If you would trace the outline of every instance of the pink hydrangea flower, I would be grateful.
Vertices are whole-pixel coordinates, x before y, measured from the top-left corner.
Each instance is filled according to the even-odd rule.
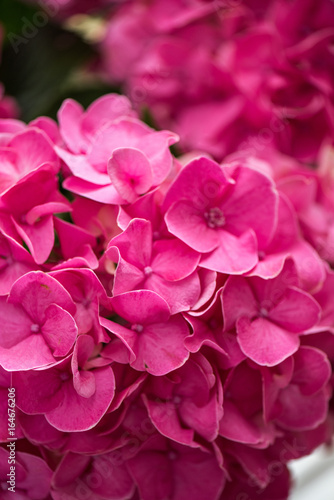
[[[277,196],[270,179],[256,171],[242,166],[221,167],[209,159],[202,158],[189,163],[180,173],[167,193],[164,205],[167,212],[165,218],[169,231],[195,250],[203,254],[200,265],[206,268],[224,273],[241,274],[253,268],[258,263],[257,246],[263,246],[269,241],[276,223],[277,201]]]
[[[289,260],[280,274],[272,280],[263,280],[256,277],[247,279],[234,276],[229,277],[222,292],[222,299],[224,318],[224,326],[227,331],[235,326],[237,331],[239,345],[244,353],[251,359],[260,365],[273,366],[283,361],[289,356],[296,352],[299,346],[299,336],[314,326],[320,320],[320,308],[317,302],[309,295],[298,288],[298,278],[294,267]]]
[[[77,326],[73,318],[75,311],[75,305],[66,289],[52,277],[40,271],[26,273],[14,283],[8,296],[0,297],[0,305],[3,318],[0,342],[0,365],[7,370],[27,370],[45,367],[52,364],[66,356],[73,346],[78,332]]]
[[[112,297],[111,304],[116,314],[126,321],[126,326],[107,319],[101,318],[101,324],[121,340],[128,352],[128,363],[137,370],[146,371],[154,375],[163,375],[183,365],[190,355],[184,345],[184,340],[188,332],[188,327],[181,315],[171,315],[170,309],[166,301],[155,292],[147,290],[140,290],[120,294]],[[167,357],[166,352],[171,352]]]
[[[114,396],[115,384],[112,369],[108,366],[104,367],[94,366],[94,341],[90,336],[80,335],[74,347],[73,354],[62,361],[43,371],[15,372],[13,376],[13,381],[17,390],[17,404],[20,409],[29,414],[44,414],[48,422],[56,429],[67,432],[76,432],[90,429],[96,425],[106,412]]]
[[[151,222],[140,219],[134,219],[123,233],[110,240],[105,256],[115,262],[118,262],[113,287],[113,294],[116,295],[136,289],[148,289],[156,292],[167,301],[173,314],[190,308],[196,304],[200,294],[200,282],[198,274],[195,272],[201,256],[179,240],[173,239],[153,241],[153,234]]]
[[[114,204],[133,202],[142,194],[161,183],[167,177],[172,165],[172,158],[168,148],[177,141],[177,136],[169,131],[156,132],[135,118],[129,102],[123,97],[115,95],[109,95],[98,100],[84,113],[78,104],[73,101],[66,101],[59,113],[60,129],[65,143],[71,152],[61,148],[56,148],[57,153],[69,168],[72,174],[65,182],[65,187],[71,191],[99,202]]]

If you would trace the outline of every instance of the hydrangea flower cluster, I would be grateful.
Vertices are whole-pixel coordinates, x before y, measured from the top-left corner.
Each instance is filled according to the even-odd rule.
[[[65,101],[58,114],[58,124],[44,116],[28,124],[3,119],[0,132],[0,246],[1,258],[0,291],[1,330],[0,337],[0,453],[0,476],[4,500],[12,498],[7,490],[7,388],[13,385],[16,391],[17,496],[22,500],[185,500],[287,499],[290,485],[287,461],[309,454],[319,444],[330,441],[334,421],[327,409],[333,386],[332,374],[334,319],[332,303],[333,290],[334,180],[330,168],[334,151],[327,147],[317,170],[310,171],[291,161],[276,168],[275,160],[236,159],[220,164],[207,156],[172,157],[169,147],[179,140],[173,131],[156,131],[141,122],[126,97],[108,94],[94,102],[86,111],[73,100]]]
[[[324,141],[333,139],[333,90],[334,61],[332,48],[334,33],[334,3],[330,0],[282,0],[259,1],[251,0],[194,0],[188,1],[172,0],[129,0],[111,15],[106,36],[101,46],[104,68],[111,81],[124,84],[124,90],[138,107],[147,106],[159,127],[167,127],[179,133],[183,150],[201,150],[209,153],[219,160],[238,150],[258,156],[268,149],[274,148],[303,161],[314,162]]]

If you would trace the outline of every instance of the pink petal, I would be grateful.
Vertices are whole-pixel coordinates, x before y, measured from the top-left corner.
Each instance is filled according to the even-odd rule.
[[[90,139],[94,138],[97,132],[102,129],[108,124],[118,118],[126,116],[131,116],[135,115],[130,102],[126,97],[118,94],[107,94],[94,101],[88,108],[82,120],[82,130]]]
[[[109,242],[108,249],[113,246],[117,247],[123,259],[129,263],[139,268],[143,268],[151,265],[152,245],[152,226],[150,221],[141,219],[134,218],[125,230],[125,231],[115,237]]]
[[[73,176],[67,178],[63,183],[63,187],[68,190],[74,193],[98,202],[103,203],[115,205],[121,204],[125,203],[125,200],[121,198],[112,184],[101,185],[101,186],[84,180],[77,177]]]
[[[243,316],[247,316],[249,318],[256,316],[258,312],[258,305],[248,281],[244,278],[235,276],[230,276],[223,287],[222,296],[222,306],[224,321],[224,330],[227,331],[231,330],[235,325],[238,319]]]
[[[60,132],[63,139],[71,151],[77,154],[85,151],[86,147],[86,142],[80,130],[81,119],[84,113],[82,106],[72,99],[66,99],[61,106],[58,112],[58,119],[60,126]]]
[[[20,304],[36,322],[44,322],[45,318],[45,312],[50,305],[55,303],[73,315],[75,312],[75,306],[70,296],[64,287],[54,278],[40,271],[36,271],[27,274],[22,277],[13,285],[9,298],[10,303]]]
[[[173,158],[168,147],[178,142],[179,138],[176,134],[168,131],[160,131],[158,132],[154,132],[143,137],[140,142],[140,148],[145,154],[148,159],[149,159],[152,171],[152,183],[154,187],[162,183],[166,178],[172,168]]]
[[[199,297],[200,291],[200,282],[197,271],[193,273],[193,274],[179,281],[167,281],[158,275],[153,274],[147,278],[145,282],[140,287],[152,290],[157,293],[167,302],[172,315],[182,311],[188,311],[195,305]]]
[[[291,384],[281,392],[279,399],[281,405],[282,411],[281,415],[276,418],[277,423],[285,429],[300,431],[314,429],[320,425],[326,418],[328,410],[328,401],[329,397],[328,392],[324,389],[311,396],[309,396],[302,394],[297,385]]]
[[[239,237],[237,237],[221,229],[220,234],[220,241],[219,245],[214,251],[207,255],[202,256],[200,263],[201,267],[223,273],[228,274],[242,274],[247,272],[257,264],[258,259],[256,238],[251,229]]]
[[[190,498],[194,500],[216,500],[220,498],[225,482],[225,476],[224,471],[220,468],[216,458],[213,454],[203,452],[198,449],[186,448],[183,454],[180,445],[180,452],[179,459],[172,460],[173,467],[174,491],[173,500],[184,500],[184,494],[186,491]],[[210,476],[210,481],[206,480]]]
[[[130,203],[132,203],[137,200],[139,196],[147,192],[152,186],[152,171],[149,160],[147,158],[140,150],[133,148],[116,148],[113,152],[108,162],[108,173],[113,184],[121,197]]]
[[[299,332],[307,330],[316,324],[320,317],[321,310],[317,302],[308,294],[298,289],[288,287],[283,298],[274,308],[269,311],[269,318],[283,328],[292,332]]]
[[[190,247],[198,252],[209,252],[215,249],[219,244],[220,239],[219,238],[221,230],[209,228],[204,217],[204,210],[200,211],[196,209],[193,203],[189,201],[178,201],[172,205],[165,216],[166,223],[169,231]]]
[[[120,257],[117,247],[110,247],[107,251],[107,256],[114,262],[118,262],[118,263],[114,277],[113,290],[113,295],[118,295],[139,288],[144,288],[141,286],[146,278],[144,272],[139,269],[134,265],[130,264]]]
[[[5,349],[9,349],[18,343],[31,335],[31,328],[33,321],[25,311],[19,304],[12,304],[8,302],[6,297],[0,297],[0,311],[1,323],[0,346]]]
[[[27,245],[34,259],[37,264],[43,264],[48,259],[54,244],[54,238],[53,215],[45,216],[38,222],[32,225],[17,222],[14,219],[13,222],[17,231]]]
[[[240,347],[244,354],[261,366],[274,366],[280,363],[295,352],[296,352],[299,346],[299,339],[298,335],[289,332],[283,329],[271,322],[261,317],[252,321],[248,318],[243,317],[238,320],[237,325],[238,340]]]
[[[94,371],[96,390],[94,394],[88,398],[80,396],[75,390],[72,384],[67,384],[63,394],[63,399],[57,408],[46,414],[47,421],[57,429],[66,432],[75,432],[88,430],[96,426],[106,412],[113,398],[115,389],[115,381],[111,367],[105,367]]]
[[[79,155],[72,154],[65,150],[59,147],[55,147],[56,151],[58,155],[64,162],[69,168],[73,175],[87,182],[88,183],[92,183],[102,187],[103,185],[110,184],[110,180],[105,167],[105,172],[100,172],[88,161],[87,156],[83,154]]]
[[[18,162],[17,166],[21,177],[25,174],[34,170],[46,163],[54,164],[55,173],[58,169],[58,163],[59,161],[53,149],[53,145],[52,144],[45,134],[37,129],[30,129],[15,135],[13,139],[10,142],[8,146],[18,152]]]
[[[49,346],[55,357],[62,357],[66,355],[72,347],[77,336],[78,330],[77,326],[72,316],[65,310],[56,304],[52,304],[45,310],[45,322],[41,328],[41,332],[48,346]]]
[[[189,331],[186,323],[182,317],[176,316],[171,318],[166,323],[158,323],[145,326],[143,331],[137,335],[136,347],[133,349],[137,358],[131,364],[134,368],[143,371],[145,370],[153,375],[158,376],[164,375],[178,368],[184,364],[189,357],[189,353],[184,346],[184,341]]]
[[[55,362],[55,360],[50,350],[42,336],[39,334],[32,334],[9,349],[0,348],[0,364],[6,370],[11,371],[30,370],[36,368],[45,367]]]
[[[229,401],[225,401],[223,406],[224,410],[224,415],[219,425],[219,434],[227,439],[238,442],[250,444],[251,445],[255,445],[260,443],[262,439],[262,433],[259,428],[255,426],[251,420],[243,415],[235,404]]]
[[[331,376],[331,367],[328,358],[324,352],[316,348],[305,346],[301,346],[294,356],[294,363],[295,363],[292,383],[297,384],[300,390],[303,395],[312,395],[324,387],[328,382]]]
[[[170,240],[161,240],[154,243],[153,249],[152,270],[167,280],[172,281],[180,280],[190,275],[194,271],[196,270],[200,257],[200,255],[182,242],[176,239]]]
[[[64,366],[64,362],[60,367],[52,367],[42,371],[32,370],[25,372],[15,372],[12,374],[17,393],[17,406],[24,412],[30,414],[45,413],[52,410],[57,407],[62,399],[62,388],[63,382],[61,378],[62,371],[61,366]]]
[[[194,208],[198,211],[202,210],[204,212],[207,207],[212,205],[213,202],[221,196],[228,184],[227,179],[220,165],[208,158],[202,157],[192,161],[182,169],[170,187],[166,195],[163,207],[166,212],[175,202],[182,199],[191,202]]]
[[[155,427],[158,429],[161,434],[174,441],[190,446],[193,444],[194,430],[186,429],[181,426],[174,403],[154,401],[148,400],[144,394],[143,396],[145,405],[146,405],[150,418]]]
[[[132,324],[147,324],[167,321],[170,315],[170,311],[167,302],[156,293],[148,290],[140,290],[138,291],[132,291],[115,296],[111,300],[112,307],[114,308],[115,312]]]
[[[227,224],[237,228],[239,235],[251,228],[254,230],[260,247],[266,247],[272,237],[277,221],[278,197],[273,184],[272,180],[259,172],[250,168],[242,167],[238,167],[235,171],[233,177],[235,180],[235,188],[231,191],[231,195],[223,202],[223,210],[226,215]],[[229,167],[225,167],[224,171],[228,174]]]

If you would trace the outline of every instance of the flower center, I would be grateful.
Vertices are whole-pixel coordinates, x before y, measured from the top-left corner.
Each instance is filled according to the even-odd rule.
[[[61,371],[60,376],[61,381],[65,382],[65,381],[69,380],[70,376],[71,375],[67,372],[62,372]]]
[[[264,251],[259,251],[258,253],[258,257],[259,261],[263,261],[264,260],[266,256]]]
[[[131,330],[135,331],[139,333],[141,333],[142,332],[144,328],[143,325],[139,324],[135,324],[131,326]]]
[[[263,317],[268,317],[269,312],[267,308],[263,307],[261,307],[260,310],[260,316]]]
[[[30,330],[31,328],[31,332],[34,333],[39,333],[40,329],[40,325],[36,324],[32,324]]]
[[[206,221],[209,228],[217,228],[222,227],[225,225],[226,221],[224,216],[221,210],[217,207],[214,207],[209,209],[209,210],[205,212],[204,217]]]
[[[151,267],[150,266],[146,266],[144,269],[144,274],[147,276],[151,275],[153,271]]]

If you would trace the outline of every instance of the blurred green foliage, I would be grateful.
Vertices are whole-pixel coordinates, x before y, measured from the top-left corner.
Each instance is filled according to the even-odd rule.
[[[0,0],[0,21],[5,31],[3,51],[0,69],[0,80],[4,83],[7,94],[15,97],[21,109],[21,118],[26,121],[30,121],[38,116],[45,115],[55,118],[58,109],[62,101],[66,98],[71,97],[82,103],[85,107],[98,97],[108,92],[114,92],[119,90],[103,82],[93,70],[96,54],[93,47],[86,43],[74,33],[65,30],[55,22],[54,18],[44,13],[38,5],[33,6],[17,0]]]

